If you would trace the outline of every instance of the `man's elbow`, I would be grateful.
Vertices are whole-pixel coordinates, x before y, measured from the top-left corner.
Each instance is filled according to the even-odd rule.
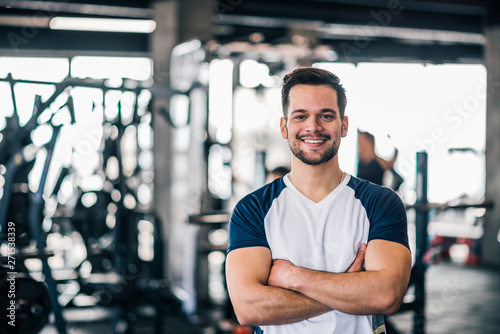
[[[401,305],[404,297],[406,293],[409,281],[410,273],[408,269],[407,277],[396,276],[396,277],[386,279],[386,283],[382,289],[380,289],[379,302],[378,306],[380,307],[380,312],[376,314],[392,315],[399,311]]]
[[[394,293],[388,293],[380,298],[379,303],[377,306],[378,310],[378,314],[391,315],[397,313],[401,305],[403,297],[398,294]]]
[[[399,309],[401,305],[401,301],[398,300],[397,302],[394,302],[385,307],[385,310],[380,314],[388,315],[392,315],[398,312]]]
[[[257,324],[255,320],[251,318],[246,315],[242,316],[237,316],[237,320],[240,325],[243,326],[256,326]]]
[[[259,325],[260,319],[256,313],[244,308],[245,307],[240,307],[232,306],[234,307],[234,311],[238,322],[241,326],[255,326]]]

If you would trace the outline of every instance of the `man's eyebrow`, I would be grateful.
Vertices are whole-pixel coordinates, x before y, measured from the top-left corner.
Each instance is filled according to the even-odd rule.
[[[328,108],[324,108],[320,110],[321,113],[325,113],[329,112],[335,114],[337,114],[337,111],[333,109]],[[305,113],[308,111],[305,109],[298,109],[291,111],[290,115],[291,114],[298,113]]]
[[[328,108],[324,108],[323,110],[322,108],[320,112],[324,113],[329,112],[336,114],[337,112],[336,110]]]
[[[304,113],[308,111],[304,109],[295,109],[297,110],[293,110],[289,113],[291,114],[298,113]]]

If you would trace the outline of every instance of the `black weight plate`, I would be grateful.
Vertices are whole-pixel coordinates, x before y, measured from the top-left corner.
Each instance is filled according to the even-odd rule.
[[[0,333],[5,334],[34,334],[39,332],[47,322],[50,311],[50,300],[48,292],[44,284],[36,281],[25,275],[14,275],[8,274],[0,284]]]

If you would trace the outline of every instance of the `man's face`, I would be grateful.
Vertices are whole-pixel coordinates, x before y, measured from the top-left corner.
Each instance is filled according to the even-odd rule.
[[[289,119],[281,118],[281,131],[283,138],[288,139],[289,145],[293,155],[306,164],[311,165],[318,165],[330,161],[337,153],[339,148],[341,137],[347,135],[348,120],[346,116],[341,121],[337,99],[337,94],[335,90],[327,85],[314,86],[310,85],[297,85],[291,88],[289,95],[289,103],[287,113]]]

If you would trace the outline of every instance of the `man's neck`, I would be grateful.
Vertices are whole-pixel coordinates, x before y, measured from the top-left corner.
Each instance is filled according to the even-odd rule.
[[[342,174],[336,157],[325,163],[314,166],[308,165],[299,160],[294,157],[292,163],[292,168],[288,178],[298,190],[307,197],[315,202],[319,202],[331,193],[340,183],[342,178]]]

